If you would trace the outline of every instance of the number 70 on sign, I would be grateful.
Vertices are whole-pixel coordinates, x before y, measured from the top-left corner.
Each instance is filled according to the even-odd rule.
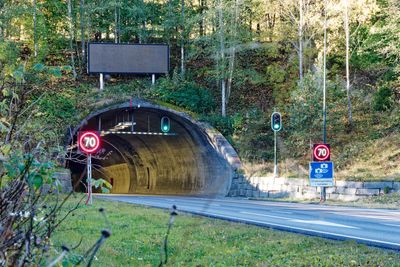
[[[97,152],[100,147],[100,137],[98,133],[94,131],[83,131],[78,133],[78,143],[79,149],[83,152],[87,154],[92,154],[96,152]]]
[[[330,161],[330,145],[328,144],[314,144],[313,149],[313,161]]]

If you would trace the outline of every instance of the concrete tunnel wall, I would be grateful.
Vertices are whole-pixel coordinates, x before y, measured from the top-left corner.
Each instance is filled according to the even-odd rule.
[[[171,133],[176,133],[176,136],[150,135],[113,134],[107,134],[102,137],[102,149],[99,155],[102,159],[93,159],[93,177],[113,181],[112,193],[165,194],[210,195],[224,195],[228,193],[235,170],[240,167],[240,161],[234,149],[220,133],[208,125],[194,120],[186,114],[143,100],[135,100],[135,101],[119,104],[94,112],[81,122],[72,132],[69,144],[73,139],[76,144],[76,135],[79,130],[97,130],[100,124],[102,130],[107,131],[119,122],[131,120],[132,112],[136,123],[134,130],[138,132],[160,132],[160,121],[163,116],[169,117],[171,122]],[[84,164],[66,160],[66,167],[71,169],[73,184],[80,179],[85,171]]]

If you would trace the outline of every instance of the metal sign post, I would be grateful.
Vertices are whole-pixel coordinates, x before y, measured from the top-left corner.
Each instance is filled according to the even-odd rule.
[[[91,154],[88,154],[87,161],[87,182],[88,190],[87,188],[88,194],[88,199],[87,204],[92,205],[92,167],[91,158]]]
[[[87,190],[88,198],[86,204],[90,205],[93,203],[92,196],[92,153],[96,153],[100,147],[100,137],[98,133],[96,132],[90,131],[86,131],[84,132],[79,132],[78,135],[78,142],[79,150],[87,154]]]

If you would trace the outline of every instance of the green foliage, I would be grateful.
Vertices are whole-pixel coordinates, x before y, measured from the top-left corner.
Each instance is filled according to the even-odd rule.
[[[237,115],[234,117],[235,127],[235,136],[234,140],[237,148],[242,158],[246,160],[258,162],[258,161],[269,160],[273,159],[273,141],[274,135],[271,129],[270,116],[269,112],[263,113],[258,109],[254,109],[243,115]]]
[[[112,185],[106,180],[101,178],[97,178],[92,180],[92,185],[97,189],[101,189],[101,192],[104,193],[110,193],[111,188],[112,190]]]
[[[389,87],[385,86],[383,86],[378,89],[378,91],[374,94],[373,103],[373,107],[375,111],[385,111],[390,109],[393,103],[393,98],[392,100],[393,95],[392,91]]]
[[[209,123],[215,128],[223,135],[230,140],[232,140],[232,136],[234,133],[233,123],[232,118],[228,116],[224,117],[218,114],[207,114],[209,115],[204,115],[200,117],[200,120],[205,121]]]
[[[7,160],[0,162],[0,166],[2,170],[0,173],[0,178],[1,180],[0,187],[6,186],[11,182],[22,178],[26,181],[28,185],[35,189],[39,189],[44,185],[54,185],[55,179],[54,181],[53,175],[55,168],[53,162],[44,160],[43,162],[33,155],[28,153],[23,153],[20,151],[11,151],[9,145],[3,145],[0,149],[3,155],[7,156]]]
[[[76,118],[75,99],[71,95],[72,92],[64,91],[63,93],[53,92],[49,92],[43,96],[39,104],[41,114],[49,123],[53,124],[61,124],[63,123],[68,125]]]
[[[300,147],[307,147],[307,143],[311,140],[321,140],[317,137],[321,135],[322,131],[318,131],[318,129],[322,129],[322,91],[320,86],[320,77],[311,74],[304,77],[303,86],[299,86],[292,92],[290,105],[288,109],[289,120],[287,124],[287,130],[291,133],[288,142],[291,146]]]
[[[203,113],[210,112],[214,107],[214,100],[212,96],[209,91],[194,82],[186,81],[185,80],[175,81],[167,78],[165,79],[160,79],[154,90],[153,97],[156,97],[161,100],[184,108],[197,113]]]

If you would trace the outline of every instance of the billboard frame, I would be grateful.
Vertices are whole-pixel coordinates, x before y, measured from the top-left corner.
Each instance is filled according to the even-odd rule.
[[[102,42],[88,42],[87,45],[87,72],[89,75],[92,74],[123,74],[121,75],[137,74],[141,75],[148,74],[168,74],[170,70],[170,46],[167,44],[140,44],[136,43],[132,44],[126,43],[122,43]],[[107,45],[128,46],[163,46],[167,47],[167,68],[168,68],[167,72],[91,72],[90,69],[90,46],[91,44],[102,45]]]

